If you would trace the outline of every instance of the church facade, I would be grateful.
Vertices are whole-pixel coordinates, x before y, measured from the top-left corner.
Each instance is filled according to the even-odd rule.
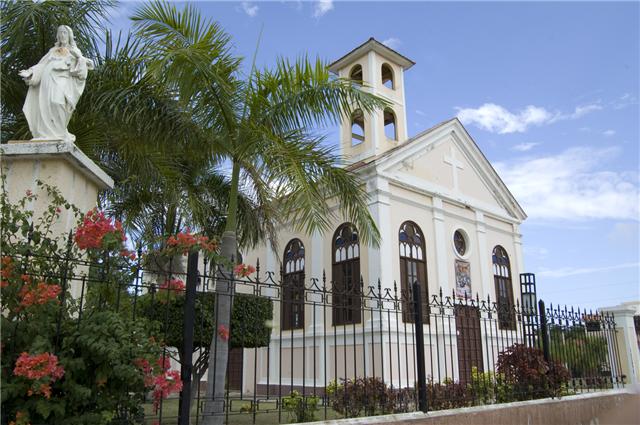
[[[414,349],[413,340],[405,335],[408,310],[384,323],[371,312],[336,308],[353,304],[357,300],[335,296],[330,299],[334,311],[326,314],[303,291],[321,282],[343,291],[357,290],[360,278],[364,288],[380,285],[383,291],[408,293],[412,282],[418,280],[425,303],[441,294],[463,298],[489,299],[501,305],[520,303],[519,275],[524,272],[520,226],[526,214],[461,123],[454,117],[410,138],[407,134],[404,73],[414,65],[412,61],[375,40],[370,39],[330,65],[330,70],[340,77],[362,82],[365,89],[388,100],[389,107],[368,116],[357,111],[342,120],[340,131],[340,150],[348,168],[360,177],[369,195],[369,209],[380,231],[381,239],[379,246],[360,244],[358,230],[344,218],[336,217],[330,232],[307,235],[285,228],[280,229],[277,242],[281,252],[276,253],[267,245],[242,253],[247,262],[259,257],[262,270],[273,271],[280,275],[282,289],[277,296],[283,302],[275,302],[271,346],[255,350],[244,350],[244,370],[256,370],[256,383],[250,375],[242,379],[243,393],[273,383],[278,379],[296,386],[324,386],[336,377],[351,378],[379,368],[375,374],[396,387],[415,383],[415,368],[411,367]],[[489,370],[495,358],[498,342],[484,335],[484,344],[497,344],[495,348],[481,347],[472,364],[463,364],[462,360],[436,358],[435,342],[425,348],[432,367],[430,377],[442,380],[444,376],[435,376],[432,363],[445,361],[446,376],[457,381],[474,366]],[[426,317],[425,335],[438,334],[443,347],[458,355],[456,323],[440,331]],[[356,328],[369,329],[387,329],[389,343],[395,341],[399,352],[371,358],[387,341],[356,332]],[[519,332],[513,319],[500,317],[499,332],[511,334],[515,341]],[[344,330],[352,327],[355,331],[349,337]],[[337,334],[344,338],[316,337]],[[401,363],[400,356],[410,361]]]

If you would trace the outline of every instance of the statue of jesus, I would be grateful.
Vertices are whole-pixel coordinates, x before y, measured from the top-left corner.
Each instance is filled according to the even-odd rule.
[[[93,62],[89,59],[83,57],[75,42],[72,29],[65,25],[60,25],[57,31],[57,42],[38,63],[30,68],[19,73],[29,87],[23,110],[34,140],[62,140],[72,144],[76,137],[68,132],[67,127],[72,114],[83,91],[88,70],[93,69]]]

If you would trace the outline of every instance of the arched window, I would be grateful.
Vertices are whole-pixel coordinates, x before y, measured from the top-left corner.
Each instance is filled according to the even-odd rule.
[[[382,84],[386,87],[390,89],[394,89],[395,88],[393,76],[393,71],[391,67],[387,64],[383,64],[381,67],[381,76]]]
[[[385,135],[388,139],[393,140],[397,140],[397,127],[395,114],[392,110],[388,108],[384,110],[384,125]]]
[[[362,66],[360,65],[355,65],[351,70],[349,77],[351,80],[358,84],[362,84],[363,82],[363,75]]]
[[[305,254],[305,247],[299,239],[293,239],[287,245],[284,252],[283,263],[282,296],[282,306],[281,310],[282,330],[299,329],[304,327],[304,293],[305,289],[304,282]]]
[[[499,245],[494,248],[492,257],[493,261],[493,268],[498,316],[499,327],[502,329],[515,329],[515,315],[513,294],[513,290],[509,258],[505,249]]]
[[[343,223],[336,231],[333,238],[332,293],[332,313],[334,326],[357,323],[361,323],[361,303],[359,241],[357,230],[351,223]]]
[[[361,143],[365,140],[364,117],[362,111],[358,109],[358,110],[354,111],[352,115],[351,127],[352,135],[352,147]]]
[[[428,292],[426,262],[425,242],[423,233],[419,227],[414,223],[410,221],[406,221],[400,226],[399,235],[399,248],[401,289],[403,306],[403,322],[414,322],[414,313],[412,301],[412,292],[413,283],[417,281],[420,285],[421,291],[423,318],[423,323],[428,323],[429,319],[428,302]]]

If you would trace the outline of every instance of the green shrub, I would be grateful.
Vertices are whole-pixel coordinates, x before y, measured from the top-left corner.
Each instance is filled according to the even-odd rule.
[[[273,312],[272,301],[268,298],[245,294],[237,294],[234,298],[231,320],[230,348],[250,348],[268,346],[270,342],[271,329],[266,325],[272,318]],[[172,296],[167,296],[168,292],[140,296],[138,302],[139,314],[150,322],[151,327],[150,332],[155,335],[156,339],[164,341],[168,346],[181,347],[183,339],[184,313],[184,291],[173,291]],[[216,294],[212,292],[198,292],[196,296],[195,309],[194,349],[201,348],[208,349],[214,332],[215,316]]]
[[[456,382],[448,378],[441,383],[434,382],[432,379],[427,382],[427,392],[428,406],[429,410],[443,410],[463,407],[467,407],[473,405],[473,398],[465,383]]]
[[[370,416],[381,414],[398,413],[410,411],[415,404],[415,390],[411,388],[396,389],[388,386],[379,378],[374,377],[343,380],[340,385],[334,381],[330,382],[326,390],[329,403],[334,410],[346,417],[356,417],[361,415]]]
[[[316,420],[316,414],[318,410],[319,398],[314,396],[309,396],[303,397],[298,391],[294,390],[288,396],[283,398],[282,401],[283,409],[288,412],[292,422],[308,422]]]
[[[476,403],[483,404],[503,403],[515,400],[513,393],[513,386],[506,382],[504,375],[500,373],[495,373],[490,371],[481,373],[475,365],[472,369],[471,380],[471,384],[469,384],[469,388]]]

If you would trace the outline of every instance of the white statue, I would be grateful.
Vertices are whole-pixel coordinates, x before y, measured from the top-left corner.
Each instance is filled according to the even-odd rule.
[[[81,51],[77,48],[71,28],[65,25],[60,25],[57,31],[57,42],[38,63],[30,68],[19,73],[29,87],[23,110],[34,140],[61,140],[71,143],[75,142],[75,136],[69,133],[67,128],[70,118],[83,91],[88,70],[93,69],[93,62],[89,59],[83,57]]]

